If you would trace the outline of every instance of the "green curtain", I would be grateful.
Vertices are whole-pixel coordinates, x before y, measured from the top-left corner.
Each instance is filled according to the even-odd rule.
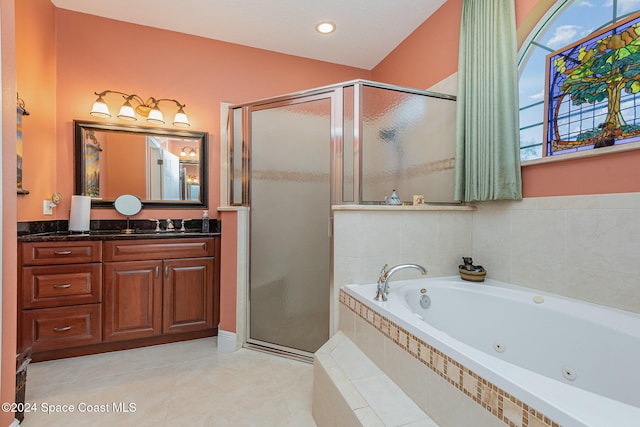
[[[456,124],[456,174],[455,199],[460,201],[509,200],[521,200],[522,192],[519,153],[518,96],[518,80],[516,56],[515,0],[463,0],[459,52],[457,109]]]

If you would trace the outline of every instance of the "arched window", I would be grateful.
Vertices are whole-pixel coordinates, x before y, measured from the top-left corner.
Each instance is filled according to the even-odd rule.
[[[545,119],[546,59],[548,55],[600,31],[604,28],[622,21],[640,10],[640,0],[559,0],[544,16],[525,41],[520,51],[518,65],[520,73],[519,81],[520,119],[520,149],[522,161],[540,158],[543,152]],[[591,110],[585,113],[585,108],[567,108],[564,117],[567,123],[577,123],[584,119],[583,114],[592,114],[592,123],[600,119],[593,119],[597,114],[599,106],[597,102],[586,107]],[[634,114],[640,103],[636,103],[634,109]],[[574,128],[580,127],[579,123]]]

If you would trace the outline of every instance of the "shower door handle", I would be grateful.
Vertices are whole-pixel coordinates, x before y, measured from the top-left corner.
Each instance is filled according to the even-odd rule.
[[[330,238],[332,237],[333,223],[333,217],[329,216],[331,217],[328,217],[328,237]]]

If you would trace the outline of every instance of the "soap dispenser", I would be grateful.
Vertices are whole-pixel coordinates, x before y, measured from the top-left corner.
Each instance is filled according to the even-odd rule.
[[[202,221],[202,233],[209,233],[209,219],[208,210],[204,210],[203,212]]]

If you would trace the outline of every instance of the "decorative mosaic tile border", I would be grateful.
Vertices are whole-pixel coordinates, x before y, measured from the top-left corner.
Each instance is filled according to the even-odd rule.
[[[433,347],[346,293],[344,290],[340,290],[340,302],[395,343],[402,349],[421,362],[430,369],[510,427],[561,427],[556,423],[535,409],[511,395],[450,357]]]

